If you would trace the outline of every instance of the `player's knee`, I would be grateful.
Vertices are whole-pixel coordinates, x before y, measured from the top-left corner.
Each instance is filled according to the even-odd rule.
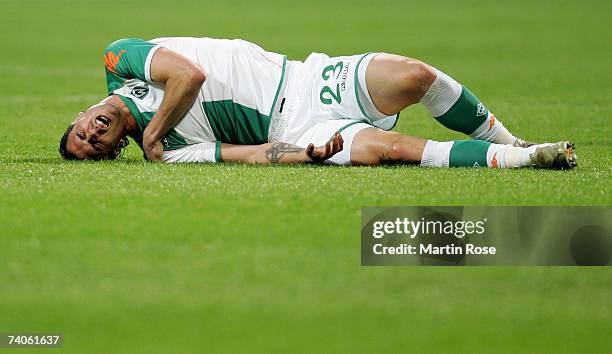
[[[421,153],[426,140],[408,136],[394,132],[385,131],[374,128],[364,130],[356,136],[351,149],[351,160],[354,165],[376,165],[395,162],[405,162],[410,163],[420,161],[419,148]]]
[[[399,161],[403,159],[404,152],[405,148],[400,141],[386,141],[383,145],[379,154],[379,158],[381,163],[395,161]]]
[[[414,163],[420,161],[422,153],[426,140],[418,138],[395,133],[388,133],[387,138],[382,146],[381,144],[382,149],[379,154],[380,163],[391,162],[397,162]]]
[[[395,141],[390,144],[389,150],[388,148],[388,153],[392,161],[396,161],[403,160],[406,154],[405,155],[406,146],[405,144],[398,141]]]
[[[402,66],[401,72],[398,76],[401,85],[404,90],[409,92],[413,95],[419,96],[423,96],[436,78],[436,72],[432,67],[420,61],[412,59],[407,59]]]

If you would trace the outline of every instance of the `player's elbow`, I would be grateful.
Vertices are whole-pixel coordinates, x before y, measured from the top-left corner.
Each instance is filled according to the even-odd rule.
[[[189,79],[190,84],[194,86],[194,87],[198,87],[202,86],[206,79],[206,73],[202,67],[198,65],[192,65],[189,69],[187,74]]]
[[[176,71],[174,76],[173,76],[168,80],[174,80],[184,87],[190,90],[197,90],[202,86],[206,79],[206,74],[203,68],[198,65],[194,64],[192,65],[186,65]]]

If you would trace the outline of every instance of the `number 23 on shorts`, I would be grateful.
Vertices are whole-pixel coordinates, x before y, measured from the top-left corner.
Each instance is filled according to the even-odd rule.
[[[320,92],[320,99],[323,104],[330,105],[335,101],[339,104],[342,100],[340,93],[340,85],[339,83],[335,85],[335,91],[329,86],[325,85]],[[334,76],[336,80],[341,73],[344,63],[341,61],[334,65],[330,65],[324,68],[322,74],[323,80],[327,81]]]

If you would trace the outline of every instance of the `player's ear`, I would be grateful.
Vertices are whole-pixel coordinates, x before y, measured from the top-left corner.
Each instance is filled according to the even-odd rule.
[[[121,156],[123,149],[129,145],[129,138],[125,137],[120,140],[120,141],[116,146],[114,151],[107,156],[107,159],[113,160]],[[146,158],[146,153],[145,156]]]

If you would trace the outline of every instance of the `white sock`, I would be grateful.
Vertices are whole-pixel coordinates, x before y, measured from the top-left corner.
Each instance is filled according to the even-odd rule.
[[[514,168],[530,166],[531,164],[530,154],[534,153],[537,147],[537,146],[526,148],[515,147],[510,145],[500,144],[491,144],[487,152],[487,163],[489,168]]]
[[[505,156],[505,164],[506,168],[511,168],[531,166],[532,165],[530,155],[534,153],[537,147],[536,145],[526,148],[522,148],[518,147],[508,146]]]
[[[514,144],[516,139],[492,113],[487,110],[484,104],[480,103],[475,107],[473,113],[468,113],[464,112],[458,115],[454,115],[451,123],[449,120],[441,121],[440,118],[452,109],[451,108],[458,103],[465,88],[450,76],[439,70],[434,68],[436,72],[436,78],[420,101],[425,106],[432,116],[449,129],[460,131],[472,137],[473,139],[486,141],[501,144]],[[482,117],[485,113],[487,115],[482,124],[472,131],[469,130],[459,122],[464,122]],[[469,92],[469,96],[478,101],[478,99]]]
[[[524,167],[532,165],[530,155],[533,154],[538,146],[534,146],[527,148],[522,148],[504,144],[498,144],[479,141],[474,140],[470,141],[458,141],[460,151],[455,156],[453,161],[451,161],[451,152],[452,151],[456,141],[440,142],[428,140],[425,146],[421,159],[420,165],[424,167],[448,167],[452,165],[455,166],[481,167],[486,160],[486,166],[490,168],[511,168]],[[482,144],[489,144],[485,151],[481,149]],[[474,163],[480,161],[480,164]],[[486,152],[486,156],[482,155]],[[469,150],[466,151],[467,146]]]
[[[450,151],[453,145],[454,141],[443,142],[439,142],[431,140],[428,140],[425,146],[422,157],[420,165],[424,167],[449,167],[449,161]]]
[[[420,101],[428,110],[434,118],[441,116],[450,110],[451,107],[457,102],[461,95],[463,88],[456,80],[439,70],[434,68],[436,72],[436,78]]]
[[[475,131],[469,135],[474,139],[487,141],[499,144],[507,144],[512,145],[517,138],[511,134],[505,126],[499,121],[493,113],[489,112],[486,121],[475,130]]]

